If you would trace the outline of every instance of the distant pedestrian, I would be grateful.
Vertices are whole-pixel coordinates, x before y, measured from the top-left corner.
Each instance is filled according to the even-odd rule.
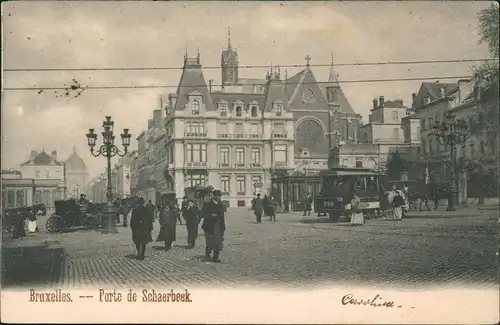
[[[274,199],[274,197],[270,197],[269,201],[268,202],[268,206],[269,212],[268,212],[272,222],[276,222],[276,213],[277,203]]]
[[[145,258],[145,252],[147,244],[152,241],[151,230],[152,232],[152,224],[151,220],[148,216],[146,208],[144,206],[144,198],[139,198],[137,206],[133,209],[130,224],[132,231],[132,239],[136,246],[137,252],[137,259],[142,260]]]
[[[257,198],[255,199],[254,210],[254,214],[256,217],[256,221],[259,225],[261,222],[264,205],[263,207],[263,201],[260,196],[260,194],[257,194]]]
[[[30,211],[28,219],[29,219],[28,225],[28,229],[29,233],[33,233],[37,232],[38,229],[37,224],[37,217],[41,217],[42,216],[42,212],[41,210],[37,210],[34,214]]]
[[[363,225],[364,223],[364,216],[362,211],[360,208],[360,204],[361,202],[355,191],[352,194],[352,198],[350,203],[351,205],[351,224],[352,226],[356,226]]]
[[[156,208],[154,204],[153,204],[151,200],[150,199],[146,205],[147,212],[148,214],[148,216],[151,220],[153,224],[155,220],[155,212]]]
[[[221,200],[221,191],[217,190],[214,190],[211,200],[205,202],[203,206],[201,215],[203,219],[202,229],[204,230],[206,243],[205,257],[207,261],[211,259],[211,254],[213,251],[213,262],[220,262],[219,255],[223,248],[224,234],[226,229],[225,222],[225,208]]]
[[[402,210],[405,203],[403,196],[403,194],[401,191],[397,190],[392,203],[393,205],[393,219],[398,221],[402,220],[403,214]]]
[[[312,208],[312,198],[310,194],[311,193],[307,193],[307,194],[304,200],[304,212],[303,216],[310,216]]]

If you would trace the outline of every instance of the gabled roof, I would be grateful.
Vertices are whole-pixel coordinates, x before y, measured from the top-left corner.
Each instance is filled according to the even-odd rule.
[[[41,152],[35,156],[33,165],[39,165],[43,166],[52,165],[51,160],[52,162],[52,158],[44,151]],[[31,163],[31,161],[29,160],[21,164],[21,166],[30,165]],[[62,165],[64,164],[58,161],[55,161],[55,165]]]
[[[282,101],[284,106],[284,111],[289,111],[289,106],[285,89],[285,86],[281,80],[272,78],[268,83],[265,92],[265,112],[270,112],[273,108],[273,103],[276,101]]]
[[[229,50],[224,50],[222,51],[221,60],[221,64],[224,64],[231,60],[233,60],[236,62],[238,62],[238,56],[237,52],[232,50],[233,49],[227,49]]]
[[[212,101],[201,67],[199,60],[195,61],[192,59],[187,59],[184,65],[183,70],[178,86],[177,91],[177,95],[178,99],[176,103],[175,110],[184,110],[185,106],[188,102],[188,95],[194,91],[198,91],[203,97],[205,107],[207,111],[213,111],[214,107]]]
[[[427,91],[431,97],[432,101],[437,99],[442,98],[441,92],[441,88],[445,88],[445,92],[449,91],[453,88],[457,87],[457,83],[450,83],[430,82],[423,82],[422,85]]]
[[[302,79],[305,72],[305,69],[295,75],[286,80],[286,88],[285,90],[288,98],[291,100],[295,90],[301,82]]]

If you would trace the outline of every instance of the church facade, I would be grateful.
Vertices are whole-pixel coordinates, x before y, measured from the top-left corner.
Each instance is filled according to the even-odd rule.
[[[84,161],[78,154],[74,146],[71,154],[65,162],[66,170],[66,178],[67,196],[77,198],[81,194],[86,194],[85,192],[87,189],[89,178],[86,165]]]

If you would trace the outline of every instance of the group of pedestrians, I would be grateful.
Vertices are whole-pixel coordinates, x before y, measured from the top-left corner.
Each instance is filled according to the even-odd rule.
[[[130,224],[132,231],[132,239],[136,246],[137,254],[137,259],[142,260],[145,258],[145,252],[147,244],[153,241],[152,232],[156,213],[157,211],[160,226],[160,230],[155,242],[164,242],[164,251],[169,251],[176,239],[176,229],[177,221],[182,224],[181,215],[185,222],[188,234],[187,242],[188,244],[187,248],[191,249],[195,247],[196,240],[198,236],[198,227],[203,219],[202,229],[204,230],[206,242],[205,255],[206,259],[216,262],[220,262],[220,253],[223,247],[224,233],[226,229],[225,224],[225,208],[221,200],[221,192],[218,190],[213,190],[211,199],[205,201],[201,209],[191,200],[184,196],[180,210],[178,207],[175,199],[166,195],[162,196],[162,201],[160,205],[156,207],[150,202],[144,206],[145,199],[139,198],[137,203],[132,210]]]
[[[256,223],[262,223],[262,214],[269,216],[271,221],[274,222],[276,221],[276,210],[277,204],[273,197],[268,197],[266,194],[262,199],[260,193],[251,201],[251,209],[253,210],[256,217]]]

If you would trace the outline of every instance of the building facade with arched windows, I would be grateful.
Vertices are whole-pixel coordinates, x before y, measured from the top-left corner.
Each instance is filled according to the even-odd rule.
[[[199,52],[195,58],[185,55],[182,74],[175,93],[171,93],[161,106],[167,113],[164,119],[166,156],[163,173],[165,181],[154,180],[156,192],[175,192],[180,200],[184,194],[184,189],[192,186],[209,184],[221,190],[231,207],[248,206],[255,193],[268,191],[272,177],[297,172],[313,173],[327,167],[329,148],[338,141],[357,142],[361,117],[351,107],[340,86],[332,63],[329,80],[325,82],[318,82],[309,64],[310,59],[307,55],[305,68],[290,77],[278,67],[271,68],[263,78],[242,78],[239,72],[238,52],[233,48],[229,39],[227,48],[221,53],[221,86],[215,87],[213,80],[205,81]],[[144,155],[139,144],[138,157]],[[147,176],[136,176],[146,182]],[[131,175],[138,175],[137,170],[131,170]]]

